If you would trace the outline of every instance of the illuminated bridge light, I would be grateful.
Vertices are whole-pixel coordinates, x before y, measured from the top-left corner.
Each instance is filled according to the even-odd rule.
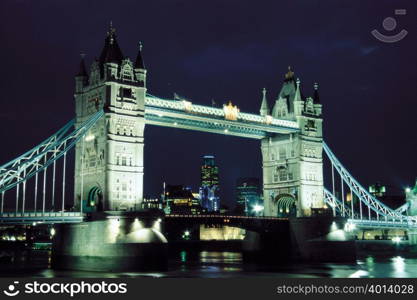
[[[91,141],[95,139],[95,136],[91,134],[89,136],[88,134],[85,138],[86,143],[87,142]]]
[[[238,117],[239,110],[237,106],[233,106],[232,102],[230,100],[228,104],[223,106],[224,113],[225,115],[225,119],[227,120],[231,120],[235,121],[239,118]]]
[[[184,108],[186,111],[191,111],[192,109],[192,102],[184,100],[181,102],[183,102]]]
[[[268,115],[267,114],[265,121],[265,123],[269,125],[270,124],[271,124],[273,120],[272,116]]]

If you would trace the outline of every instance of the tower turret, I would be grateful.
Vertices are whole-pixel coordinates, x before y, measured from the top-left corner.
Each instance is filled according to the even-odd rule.
[[[301,92],[300,88],[301,82],[299,78],[297,78],[296,83],[296,88],[293,103],[294,108],[294,112],[295,116],[298,116],[302,115],[303,110],[304,102],[301,96]]]
[[[314,83],[314,93],[313,95],[314,107],[317,115],[320,116],[322,113],[322,106],[320,100],[319,93],[318,89],[319,87],[318,83]]]
[[[84,56],[85,58],[85,54],[82,53],[81,55],[81,59],[78,73],[76,74],[75,79],[76,83],[75,92],[78,93],[82,92],[83,87],[87,85],[88,83],[88,75],[86,70],[85,61]]]
[[[139,42],[139,50],[136,59],[134,67],[134,71],[136,79],[143,87],[146,86],[146,71],[142,54],[143,45],[142,42]]]
[[[263,87],[262,92],[263,96],[260,111],[260,115],[265,116],[270,114],[269,107],[267,102],[266,93],[266,89],[264,88]]]
[[[124,56],[118,44],[116,37],[116,31],[113,27],[110,21],[110,25],[105,42],[99,60],[101,75],[105,79],[117,78],[118,67],[121,63],[124,58]]]

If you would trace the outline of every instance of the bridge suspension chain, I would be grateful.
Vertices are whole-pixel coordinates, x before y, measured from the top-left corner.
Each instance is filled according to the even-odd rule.
[[[331,193],[327,190],[325,190],[325,201],[335,208],[344,216],[347,209],[351,213],[347,215],[353,216],[353,219],[363,219],[363,214],[362,203],[368,208],[368,220],[371,220],[371,210],[376,214],[377,221],[382,221],[379,216],[382,216],[385,221],[396,222],[404,222],[410,224],[410,226],[417,226],[417,217],[413,216],[408,216],[401,214],[407,209],[402,207],[396,210],[390,208],[374,197],[363,187],[359,183],[347,170],[340,162],[329,148],[326,143],[323,142],[323,148],[332,165],[332,175],[333,193]],[[342,198],[343,196],[343,186],[344,182],[350,189],[351,193],[351,207],[350,209],[345,206],[344,199],[341,201],[334,196],[335,192],[334,183],[334,170],[335,168],[342,180]],[[359,215],[353,212],[352,213],[353,205],[353,193],[357,196],[360,202],[359,207],[360,212]]]
[[[86,133],[96,122],[103,115],[103,111],[99,111],[78,128],[74,130],[67,126],[60,130],[51,138],[47,139],[45,145],[35,147],[18,158],[0,167],[0,192],[6,191],[10,189],[41,172],[45,172],[48,167],[60,158],[72,148]],[[73,121],[67,123],[74,125]],[[25,176],[20,175],[25,171]]]
[[[27,195],[26,197],[27,182],[30,178],[34,177],[33,209],[35,213],[39,210],[45,215],[47,198],[52,201],[52,209],[55,208],[57,165],[57,161],[62,157],[63,168],[62,173],[62,201],[60,211],[64,213],[65,207],[65,203],[66,163],[68,151],[73,148],[78,141],[83,138],[90,129],[103,115],[103,111],[98,111],[83,123],[79,126],[75,126],[75,122],[71,121],[42,143],[16,158],[0,167],[0,172],[1,214],[5,213],[5,195],[6,191],[16,187],[16,194],[15,211],[16,215],[20,212],[24,214],[27,204]],[[46,181],[52,176],[52,185],[51,190]],[[53,172],[47,172],[50,165]],[[43,202],[38,204],[38,199]],[[48,197],[46,193],[51,193]]]

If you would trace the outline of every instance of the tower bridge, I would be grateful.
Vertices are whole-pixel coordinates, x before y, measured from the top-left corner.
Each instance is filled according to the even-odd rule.
[[[319,95],[318,84],[314,84],[313,95],[307,98],[301,90],[301,82],[290,68],[285,75],[281,89],[272,106],[268,104],[266,90],[263,88],[259,114],[241,112],[238,107],[230,102],[219,108],[200,105],[185,99],[165,99],[148,93],[146,85],[147,74],[140,45],[135,62],[124,56],[118,44],[114,29],[110,27],[100,57],[92,63],[88,72],[83,58],[75,80],[75,118],[56,133],[30,150],[0,167],[0,189],[1,201],[0,222],[5,224],[38,222],[51,223],[75,223],[84,221],[87,215],[96,212],[138,211],[143,199],[144,153],[145,127],[151,125],[186,129],[260,140],[262,157],[264,210],[264,218],[244,219],[245,224],[252,222],[264,224],[290,218],[311,219],[321,215],[341,216],[354,226],[380,228],[406,228],[417,244],[417,221],[414,195],[417,189],[410,191],[406,208],[391,209],[370,194],[345,168],[323,140],[322,106]],[[75,149],[74,200],[68,200],[66,161],[71,149]],[[323,178],[323,152],[330,161],[332,174],[332,189],[324,189]],[[114,228],[114,217],[105,217],[102,226]],[[228,218],[234,222],[243,222],[238,216]],[[72,209],[68,210],[66,202],[74,203]],[[140,228],[132,220],[131,228]],[[350,202],[346,197],[348,190],[351,196]],[[178,215],[177,220],[186,218]],[[339,191],[340,199],[335,196]]]

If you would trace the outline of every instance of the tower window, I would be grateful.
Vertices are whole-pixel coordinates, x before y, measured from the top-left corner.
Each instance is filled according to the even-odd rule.
[[[279,180],[282,181],[286,181],[287,179],[287,171],[284,169],[280,169],[279,174]]]
[[[279,149],[279,157],[282,161],[282,159],[286,159],[286,149],[287,148],[283,147]]]
[[[131,98],[132,98],[132,90],[129,88],[121,88],[121,93],[122,97]]]

